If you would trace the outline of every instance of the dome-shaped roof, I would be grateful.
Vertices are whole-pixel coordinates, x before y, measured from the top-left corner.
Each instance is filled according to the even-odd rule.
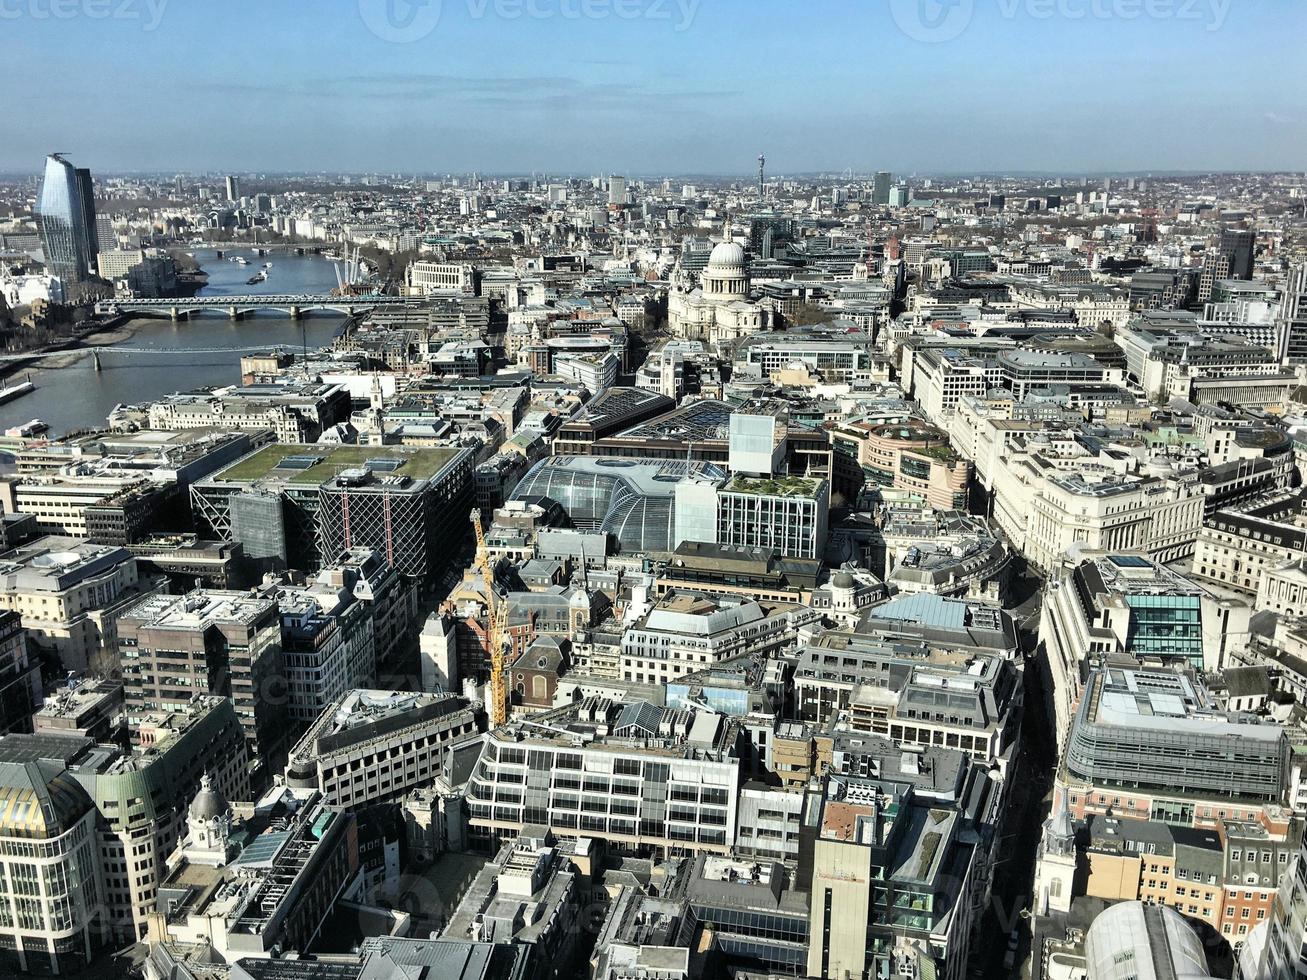
[[[855,581],[852,575],[846,570],[840,570],[833,575],[831,579],[831,584],[833,588],[844,589],[853,589],[855,586]]]
[[[51,839],[59,837],[71,830],[94,806],[88,793],[75,777],[60,764],[43,760],[22,763],[14,762],[0,763],[0,837]]]
[[[189,813],[191,818],[199,820],[210,820],[223,815],[229,811],[229,805],[220,792],[214,789],[207,771],[202,777],[200,789],[190,806]]]
[[[746,256],[742,247],[730,241],[720,243],[713,248],[709,260],[709,267],[715,270],[743,270],[746,264]]]

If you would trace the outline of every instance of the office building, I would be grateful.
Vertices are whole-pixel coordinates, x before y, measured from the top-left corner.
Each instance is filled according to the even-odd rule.
[[[668,710],[646,702],[618,702],[593,696],[578,703],[520,720],[489,733],[468,787],[469,834],[473,843],[487,849],[537,823],[560,837],[603,837],[612,848],[726,852],[733,843],[741,772],[739,720],[692,708]]]
[[[1072,546],[1097,551],[1137,552],[1167,563],[1193,554],[1204,519],[1205,496],[1199,483],[1170,467],[1159,473],[1120,471],[1096,460],[1067,458],[1068,467],[1049,465],[1057,448],[1048,440],[1018,435],[992,444],[995,452],[986,481],[994,494],[993,519],[1009,540],[1034,566],[1048,571],[1059,567]],[[978,470],[988,453],[981,451],[974,458]]]
[[[231,702],[219,697],[198,697],[179,710],[138,715],[132,729],[140,744],[129,752],[99,745],[68,761],[70,770],[91,795],[102,818],[96,827],[105,871],[105,893],[110,911],[112,934],[120,941],[131,942],[145,937],[157,898],[160,877],[167,858],[182,835],[187,804],[205,777],[234,798],[248,798],[251,784],[244,734]]]
[[[227,202],[239,202],[241,197],[240,190],[240,180],[238,176],[232,175],[228,175],[225,179],[225,198]]]
[[[314,793],[297,793],[281,788],[256,801],[252,815],[237,819],[224,795],[207,785],[196,794],[187,813],[187,834],[159,888],[158,914],[154,917],[152,938],[157,942],[204,943],[225,962],[244,960],[279,960],[286,954],[305,951],[318,939],[347,887],[354,881],[360,867],[358,822],[353,814],[327,805]]]
[[[1007,599],[1012,569],[1012,553],[986,520],[955,510],[940,511],[906,506],[889,508],[879,535],[884,551],[883,566],[875,560],[876,540],[872,541],[873,558],[867,563],[876,568],[883,567],[886,586],[899,593],[928,593],[948,597],[981,599],[1002,603]]]
[[[529,947],[531,962],[537,964],[535,976],[543,975],[549,963],[558,974],[570,961],[581,930],[577,921],[590,880],[592,840],[557,840],[546,830],[534,827],[515,839],[505,843],[492,861],[482,868],[468,885],[457,907],[451,913],[443,935],[454,940],[472,940]]]
[[[429,785],[439,773],[445,752],[454,743],[473,737],[478,729],[475,711],[466,699],[452,694],[427,694],[355,689],[326,707],[290,753],[285,782],[293,788],[317,790],[330,805],[354,809],[376,803],[397,801],[416,788]]]
[[[1307,495],[1300,490],[1261,498],[1246,505],[1219,509],[1207,519],[1197,534],[1190,574],[1201,581],[1207,581],[1218,587],[1231,589],[1264,603],[1284,602],[1285,591],[1266,581],[1266,577],[1301,557],[1307,546],[1307,531],[1302,528],[1301,516],[1307,508]]]
[[[608,182],[608,203],[610,208],[623,208],[627,203],[627,181],[624,176],[616,175],[610,175]]]
[[[890,204],[890,193],[893,182],[893,178],[891,172],[876,172],[874,179],[872,194],[872,204],[884,206]]]
[[[1226,667],[1234,650],[1247,643],[1251,610],[1248,603],[1219,595],[1155,561],[1136,553],[1090,556],[1061,572],[1047,589],[1039,635],[1047,654],[1044,661],[1050,674],[1053,716],[1060,747],[1064,746],[1074,704],[1078,704],[1089,669],[1124,653],[1140,660],[1158,660],[1209,673]]]
[[[182,833],[186,806],[205,773],[226,792],[243,797],[249,794],[249,776],[243,734],[230,701],[215,697],[199,697],[179,711],[141,715],[132,732],[139,744],[128,751],[113,743],[98,742],[66,732],[12,735],[0,740],[0,764],[20,763],[35,758],[57,762],[87,793],[98,816],[92,834],[103,876],[99,886],[105,930],[118,943],[132,943],[144,937],[156,902],[159,879],[166,859]]]
[[[41,663],[29,657],[27,634],[17,613],[0,610],[0,733],[18,730],[23,731],[30,729],[32,713],[41,705],[42,696]]]
[[[361,603],[371,620],[372,645],[375,650],[375,670],[379,674],[396,669],[409,651],[413,632],[417,629],[418,593],[413,584],[388,563],[382,553],[371,548],[359,547],[340,553],[331,564],[319,570],[312,585],[313,590],[353,597]]]
[[[1250,229],[1222,228],[1216,247],[1205,254],[1200,278],[1197,298],[1199,302],[1206,303],[1212,299],[1217,284],[1223,280],[1251,280],[1253,275],[1256,233]]]
[[[984,901],[985,852],[975,835],[976,811],[969,813],[957,802],[967,766],[947,766],[925,778],[922,760],[908,752],[874,767],[868,775],[832,774],[826,780],[808,818],[814,839],[811,866],[809,940],[806,970],[807,976],[933,976],[949,980],[964,978],[976,900]]]
[[[406,273],[408,290],[411,295],[424,295],[450,293],[477,295],[480,291],[480,273],[474,266],[464,263],[444,263],[426,260],[411,262]]]
[[[820,560],[787,558],[773,551],[756,548],[736,548],[686,539],[677,548],[655,581],[655,592],[660,595],[675,590],[711,595],[733,596],[765,602],[769,601],[800,603],[817,585],[822,567]]]
[[[121,736],[124,701],[122,682],[117,680],[81,681],[73,679],[53,692],[32,718],[33,733],[37,734],[68,735],[92,739],[99,743],[115,741]]]
[[[174,393],[151,402],[148,412],[149,429],[173,431],[210,428],[256,432],[271,429],[281,443],[313,443],[338,423],[348,420],[351,410],[350,393],[344,385],[314,381],[300,382],[269,382],[239,386],[235,385],[203,391]]]
[[[89,170],[76,168],[58,153],[46,157],[44,176],[36,205],[36,213],[47,269],[67,286],[83,283],[94,277],[96,257],[100,249],[97,237],[93,182]]]
[[[947,434],[934,426],[911,422],[878,424],[863,420],[839,420],[832,424],[830,431],[833,449],[852,458],[861,470],[868,486],[905,490],[923,497],[930,507],[943,511],[966,510],[973,466],[951,448]]]
[[[674,400],[661,394],[636,388],[610,387],[596,395],[558,429],[552,444],[552,455],[590,455],[595,440],[619,433],[635,425],[666,413],[676,407]]]
[[[1182,673],[1138,668],[1106,667],[1090,673],[1072,727],[1060,777],[1069,795],[1069,809],[1076,820],[1090,813],[1107,813],[1129,819],[1154,819],[1181,825],[1211,825],[1217,820],[1257,820],[1264,806],[1282,804],[1287,796],[1289,747],[1284,729],[1272,723],[1260,723],[1220,711],[1212,703],[1204,685]]]
[[[831,384],[849,383],[871,374],[872,355],[866,343],[843,336],[792,331],[785,333],[764,333],[744,338],[735,350],[734,365],[736,373],[743,378],[755,373],[762,380],[775,380],[780,372],[791,372],[796,366],[803,365],[810,377]]]
[[[792,644],[801,626],[817,621],[817,614],[805,606],[744,600],[731,597],[714,597],[686,591],[672,591],[662,596],[646,614],[627,626],[621,636],[620,667],[622,678],[642,683],[663,683],[745,653],[767,656]]]
[[[676,878],[675,888],[684,894],[691,914],[705,932],[710,930],[728,969],[768,975],[800,976],[806,973],[809,932],[809,896],[799,889],[795,873],[780,863],[737,856],[698,854],[684,864],[682,874]],[[778,794],[768,794],[772,806]]]
[[[1234,976],[1239,980],[1301,980],[1305,973],[1302,955],[1303,940],[1307,933],[1307,840],[1304,840],[1279,886],[1270,916],[1256,924],[1237,953]]]
[[[7,512],[33,513],[40,533],[87,539],[97,543],[127,545],[156,528],[156,523],[179,505],[181,488],[166,477],[157,482],[136,472],[105,468],[86,473],[38,473],[0,478],[0,506]]]
[[[108,941],[107,926],[101,907],[103,887],[95,834],[96,810],[85,789],[57,762],[40,758],[0,762],[0,866],[4,873],[0,920],[0,971],[10,976],[27,973],[52,976],[86,969]]]
[[[474,453],[469,449],[390,447],[270,445],[191,487],[191,501],[198,523],[213,536],[241,539],[248,557],[265,560],[275,567],[311,570],[333,563],[342,553],[359,548],[375,549],[396,571],[414,581],[425,584],[442,571],[452,554],[468,534],[467,517],[472,495]]]
[[[851,730],[883,736],[902,746],[950,748],[1005,772],[1014,748],[1023,700],[1020,670],[1007,660],[995,654],[966,656],[913,643],[905,638],[882,637],[875,634],[828,631],[799,651],[794,674],[796,710],[804,721],[821,727],[843,717]]]
[[[1307,363],[1307,262],[1298,262],[1289,271],[1276,324],[1276,351],[1281,364],[1296,365]]]
[[[789,426],[788,409],[783,401],[755,403],[731,413],[729,424],[728,465],[732,473],[761,477],[771,477],[782,469],[786,455],[786,439]]]
[[[717,492],[717,543],[733,547],[760,548],[799,558],[818,558],[823,556],[827,534],[830,488],[827,480],[793,476],[755,478],[736,476]]]
[[[376,654],[371,617],[361,601],[344,589],[300,588],[281,585],[262,589],[263,593],[276,602],[281,619],[281,640],[287,699],[287,715],[292,723],[305,724],[316,719],[324,708],[353,688],[375,682]]]
[[[152,586],[140,578],[136,558],[124,548],[90,544],[83,540],[46,536],[0,557],[0,607],[19,615],[40,658],[66,671],[108,674],[117,667],[117,616]]]
[[[184,596],[155,595],[145,599],[126,610],[119,620],[119,643],[129,726],[151,712],[184,710],[193,696],[213,694],[231,699],[244,731],[252,767],[267,765],[276,772],[287,751],[287,713],[280,615],[275,601],[248,593],[196,590]]]

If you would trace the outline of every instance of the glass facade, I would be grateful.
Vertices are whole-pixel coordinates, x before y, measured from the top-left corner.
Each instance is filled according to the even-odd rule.
[[[776,471],[780,446],[783,442],[784,434],[783,423],[773,416],[737,413],[730,416],[729,427],[729,465],[732,472],[770,475]]]
[[[81,283],[92,277],[98,251],[92,181],[89,170],[77,168],[57,155],[47,157],[45,172],[36,210],[47,269],[65,283]]]
[[[685,537],[677,532],[678,511],[703,533],[702,527],[717,516],[709,504],[714,486],[724,480],[726,473],[716,466],[672,461],[598,458],[573,456],[544,459],[523,477],[510,498],[519,502],[542,496],[560,504],[577,530],[611,534],[624,552],[669,552]],[[684,491],[678,489],[687,476],[703,482]]]
[[[1127,598],[1132,613],[1127,648],[1137,654],[1187,658],[1193,667],[1203,669],[1203,646],[1201,622],[1201,601],[1198,595],[1132,595]]]

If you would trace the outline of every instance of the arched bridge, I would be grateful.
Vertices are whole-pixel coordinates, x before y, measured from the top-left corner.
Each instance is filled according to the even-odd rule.
[[[350,315],[379,307],[402,307],[422,303],[421,298],[385,295],[325,296],[318,294],[253,294],[222,296],[200,296],[185,298],[104,299],[96,304],[96,314],[103,315],[133,314],[167,316],[174,320],[187,319],[200,313],[215,312],[237,319],[258,310],[272,310],[284,313],[294,319],[312,311],[329,311],[334,313]]]

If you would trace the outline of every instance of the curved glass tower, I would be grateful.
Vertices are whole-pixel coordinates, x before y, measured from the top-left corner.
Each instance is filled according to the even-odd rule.
[[[48,270],[67,284],[87,281],[93,275],[98,251],[92,178],[89,170],[76,168],[57,153],[47,157],[43,181],[36,208],[42,243]]]

